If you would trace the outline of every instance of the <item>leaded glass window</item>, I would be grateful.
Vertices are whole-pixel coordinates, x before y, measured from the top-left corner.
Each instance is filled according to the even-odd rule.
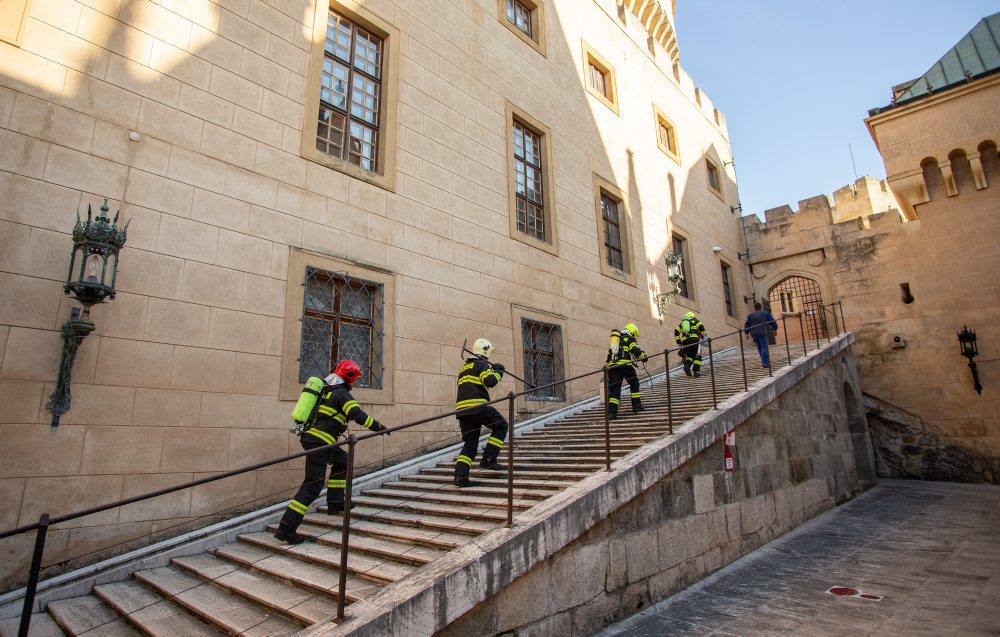
[[[329,14],[323,60],[316,145],[320,151],[347,161],[371,172],[377,171],[381,97],[381,76],[383,43],[381,39],[332,11]]]
[[[600,201],[602,216],[604,224],[604,242],[606,253],[606,258],[608,265],[621,271],[625,271],[623,250],[622,246],[621,225],[619,210],[619,202],[611,198],[606,193],[601,192]]]
[[[526,127],[519,121],[515,119],[513,123],[514,173],[516,204],[516,221],[518,230],[543,241],[546,239],[545,217],[544,208],[541,136]]]
[[[523,3],[518,0],[507,0],[507,20],[528,36],[533,38],[532,30],[531,9]]]

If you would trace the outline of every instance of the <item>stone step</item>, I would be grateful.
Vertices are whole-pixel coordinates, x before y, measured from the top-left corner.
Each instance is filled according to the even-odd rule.
[[[358,553],[374,558],[420,567],[444,555],[447,550],[410,543],[401,543],[390,540],[366,536],[363,532],[357,533],[353,523],[349,544],[351,554]],[[303,523],[297,531],[300,535],[339,549],[342,543],[342,529],[334,529],[329,526]],[[276,531],[278,525],[269,525],[268,529]]]
[[[136,636],[141,635],[119,616],[117,612],[93,594],[51,602],[47,606],[48,613],[66,635],[107,635]]]
[[[390,540],[420,546],[436,548],[443,551],[447,551],[465,545],[473,538],[466,534],[445,532],[435,529],[426,529],[390,524],[363,519],[359,519],[352,515],[351,525],[352,533],[360,532],[370,537]],[[329,516],[321,514],[309,514],[304,517],[304,522],[310,525],[342,530],[343,518],[339,516]]]
[[[249,635],[278,635],[298,632],[302,626],[268,609],[261,608],[249,601],[170,566],[136,572],[134,577],[161,594],[169,597],[204,621],[213,625],[230,634]]]
[[[527,478],[515,473],[514,480],[515,489],[544,490],[552,494],[573,484],[577,480],[550,480]],[[419,474],[400,476],[400,480],[405,483],[414,482],[453,485],[453,472],[443,473],[431,473],[426,471]],[[473,476],[475,480],[489,485],[506,487],[507,481],[505,472],[483,472]]]
[[[502,503],[502,507],[492,509],[429,503],[414,501],[402,501],[394,499],[365,496],[359,496],[353,499],[358,505],[384,509],[390,509],[415,513],[454,517],[460,519],[500,522],[507,520],[506,503]],[[473,492],[477,487],[466,488],[465,491]]]
[[[515,469],[515,480],[522,478],[534,481],[551,481],[555,483],[564,482],[568,485],[576,482],[590,475],[593,472],[580,470],[568,471],[543,471],[519,467]],[[454,475],[454,464],[442,464],[435,467],[429,467],[421,470],[421,475],[448,476],[451,480]],[[473,480],[486,479],[490,472],[472,470],[470,476]]]
[[[32,613],[29,625],[28,637],[64,637],[66,633],[62,630],[52,617],[46,612]],[[18,635],[20,623],[20,616],[11,618],[0,620],[0,637],[15,637]]]
[[[445,493],[397,488],[381,488],[365,490],[363,496],[368,497],[397,499],[401,501],[435,504],[459,505],[487,509],[502,507],[506,510],[507,502],[506,498],[492,497],[501,495],[492,493],[497,490],[484,487],[470,489],[466,488],[460,491],[455,487],[455,493]],[[512,504],[514,509],[520,511],[527,510],[538,502],[521,499],[515,499]]]
[[[298,587],[286,579],[277,579],[207,553],[172,559],[171,564],[205,581],[274,613],[306,626],[311,625],[336,612],[336,600],[329,595]]]
[[[454,485],[452,481],[435,480],[428,475],[426,480],[414,479],[396,482],[386,483],[382,486],[391,489],[412,491],[417,490],[446,494],[461,494],[461,489]],[[519,483],[515,480],[513,491],[516,504],[519,500],[530,501],[531,505],[546,499],[559,490],[558,488],[529,488]],[[506,498],[507,494],[507,486],[506,473],[494,472],[491,478],[477,478],[477,482],[489,487],[479,491]]]
[[[467,536],[473,538],[500,526],[505,522],[506,518],[501,521],[460,518],[450,515],[439,515],[427,513],[417,513],[382,507],[371,507],[359,506],[352,510],[352,520],[362,519],[424,530],[449,532]]]
[[[239,535],[239,540],[270,551],[330,568],[339,572],[341,557],[340,548],[324,543],[310,541],[294,546],[276,540],[271,532],[260,532]],[[417,567],[407,564],[401,564],[349,551],[347,565],[348,573],[382,586],[393,582],[411,573]]]
[[[195,637],[212,637],[220,635],[219,631],[193,616],[182,607],[163,597],[135,579],[131,579],[119,582],[95,586],[93,593],[105,603],[138,629],[140,633],[152,637],[176,637],[181,635]]]

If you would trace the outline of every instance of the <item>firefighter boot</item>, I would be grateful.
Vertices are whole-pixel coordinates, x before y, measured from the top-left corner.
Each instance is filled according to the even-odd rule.
[[[639,413],[645,411],[645,409],[641,403],[641,398],[632,398],[632,409],[633,413]]]
[[[479,467],[483,469],[495,471],[507,471],[507,466],[499,463],[496,458],[492,458],[483,456],[484,457],[479,464]]]

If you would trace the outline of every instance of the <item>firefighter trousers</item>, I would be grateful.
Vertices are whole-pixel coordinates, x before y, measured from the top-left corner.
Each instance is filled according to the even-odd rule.
[[[694,375],[700,375],[700,370],[702,363],[700,352],[700,339],[693,337],[683,341],[679,353],[683,360],[683,365],[685,373],[690,375],[693,370]]]
[[[635,367],[631,364],[610,366],[608,373],[608,402],[609,416],[613,418],[617,416],[619,408],[621,390],[623,381],[627,382],[630,388],[631,403],[633,411],[641,410],[640,385]]]
[[[497,459],[503,446],[508,430],[508,424],[499,411],[489,405],[482,407],[472,414],[463,414],[458,418],[463,441],[463,446],[456,460],[455,469],[455,477],[468,477],[472,462],[476,459],[481,428],[491,429],[491,433],[483,450],[483,461]]]
[[[304,480],[285,511],[279,525],[279,529],[288,532],[293,532],[297,529],[310,505],[320,494],[325,483],[327,490],[327,504],[332,512],[343,507],[347,468],[347,454],[340,446],[306,455]],[[306,438],[301,443],[305,451],[325,446],[324,442],[318,439],[314,442]],[[330,466],[329,478],[326,477],[326,467]]]

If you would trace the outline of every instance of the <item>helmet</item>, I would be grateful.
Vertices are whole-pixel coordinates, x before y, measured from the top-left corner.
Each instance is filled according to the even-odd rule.
[[[634,323],[629,323],[625,325],[624,329],[630,333],[634,338],[638,338],[639,332],[638,328]]]
[[[352,360],[346,359],[339,362],[333,373],[349,384],[353,384],[363,373],[357,363]]]
[[[683,318],[689,318],[687,319],[694,318],[696,316],[694,312],[689,311],[689,312],[685,313]]]
[[[473,343],[472,352],[474,355],[486,357],[488,358],[493,349],[493,346],[491,342],[484,338],[479,338]]]

